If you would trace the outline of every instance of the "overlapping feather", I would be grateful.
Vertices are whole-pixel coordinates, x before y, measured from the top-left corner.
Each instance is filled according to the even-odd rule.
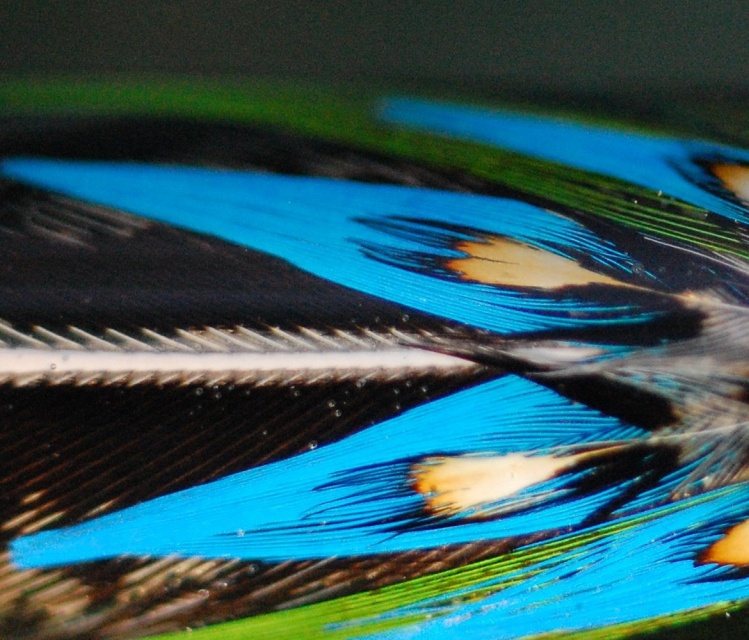
[[[746,566],[746,399],[747,323],[746,151],[733,147],[440,103],[393,98],[371,103],[316,94],[302,109],[277,96],[222,92],[194,104],[202,116],[245,119],[342,141],[356,149],[424,164],[417,187],[345,182],[329,167],[312,177],[270,175],[252,162],[206,167],[11,157],[0,164],[3,178],[211,236],[277,256],[316,276],[478,331],[468,338],[447,333],[403,340],[405,346],[453,354],[497,367],[498,379],[416,409],[326,447],[64,528],[18,538],[11,544],[12,561],[23,567],[46,567],[128,554],[279,560],[396,552],[483,540],[509,540],[520,549],[489,567],[470,566],[370,594],[277,614],[204,633],[271,633],[277,624],[301,624],[309,634],[443,637],[455,626],[478,637],[516,637],[617,625],[626,633],[636,621],[693,612],[749,596],[741,567]],[[98,110],[141,111],[128,88],[97,88]],[[87,104],[89,88],[51,87],[22,89],[32,95]],[[643,584],[669,593],[633,611],[617,605]],[[159,90],[154,103],[167,113],[191,113],[179,90]],[[595,617],[576,609],[584,601]]]

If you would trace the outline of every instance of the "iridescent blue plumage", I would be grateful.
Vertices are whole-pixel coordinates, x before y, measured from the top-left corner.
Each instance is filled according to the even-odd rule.
[[[549,633],[581,631],[626,623],[683,611],[693,610],[722,601],[737,600],[749,596],[749,582],[735,571],[710,564],[696,565],[694,559],[704,545],[715,538],[715,524],[724,527],[747,513],[743,507],[749,494],[749,487],[741,485],[675,506],[653,511],[639,523],[622,528],[615,534],[599,535],[592,529],[589,542],[534,564],[532,573],[521,565],[513,574],[490,577],[469,589],[450,591],[389,613],[388,618],[403,618],[403,627],[383,634],[382,638],[445,638],[456,623],[471,637],[521,638]],[[408,625],[408,617],[429,611],[429,619]],[[351,624],[353,634],[359,626]]]
[[[507,237],[571,258],[594,256],[594,266],[615,278],[649,285],[658,284],[650,273],[642,273],[629,256],[578,223],[524,203],[511,200],[407,188],[227,171],[123,164],[104,164],[21,159],[4,161],[1,174],[87,200],[218,237],[282,257],[316,275],[424,311],[502,333],[571,326],[649,319],[660,304],[658,297],[632,290],[626,299],[602,301],[572,294],[565,300],[535,287],[504,289],[467,282],[440,265],[464,255],[455,245],[470,238],[480,242],[488,235]],[[420,258],[435,266],[417,271],[412,264]]]
[[[382,101],[378,122],[391,132],[397,128],[488,145],[586,171],[586,190],[602,175],[653,191],[650,210],[589,208],[574,201],[577,172],[564,177],[568,193],[557,201],[552,190],[529,188],[509,172],[479,195],[467,192],[285,175],[246,170],[125,162],[9,158],[0,162],[0,178],[218,238],[280,258],[318,277],[470,329],[408,342],[496,367],[496,379],[411,410],[324,447],[62,528],[17,537],[10,546],[13,563],[22,568],[44,568],[124,555],[173,555],[272,561],[401,552],[498,539],[521,552],[578,538],[579,543],[472,587],[413,602],[387,615],[404,617],[403,634],[440,638],[457,615],[462,633],[483,638],[500,626],[504,637],[593,628],[708,606],[722,599],[749,597],[749,582],[739,568],[748,564],[732,531],[747,524],[747,464],[749,324],[745,192],[723,183],[721,163],[745,170],[749,152],[718,144],[622,131],[500,111],[396,98]],[[660,592],[634,609],[625,605],[643,586]],[[670,216],[663,225],[651,212],[662,204]],[[713,235],[704,244],[694,239],[705,228]],[[619,192],[607,182],[607,198],[615,200]],[[549,163],[538,162],[533,168],[542,176]],[[408,620],[427,611],[415,628]],[[622,580],[622,557],[630,563]],[[403,637],[398,629],[381,636]],[[713,552],[724,541],[729,551]]]
[[[51,566],[125,554],[158,555],[173,554],[275,560],[389,552],[524,535],[577,525],[625,491],[638,472],[605,484],[594,494],[578,489],[595,468],[572,464],[568,472],[542,471],[546,479],[528,480],[524,489],[483,502],[472,503],[469,508],[446,508],[444,514],[429,508],[429,495],[417,487],[418,466],[429,460],[475,455],[474,460],[520,454],[525,457],[509,470],[496,469],[492,482],[510,482],[513,473],[523,473],[523,465],[553,454],[561,457],[644,440],[648,433],[604,416],[529,381],[508,376],[429,404],[331,445],[179,493],[173,494],[67,529],[44,532],[16,540],[12,545],[13,562],[24,567]]]
[[[644,444],[636,465],[628,457],[633,439],[647,441],[648,431],[632,432],[615,420],[600,432],[587,427],[603,418],[580,405],[559,440],[551,420],[559,421],[569,401],[528,381],[503,381],[441,401],[319,451],[148,503],[61,532],[47,532],[14,542],[14,559],[23,566],[44,566],[127,553],[165,555],[171,553],[273,559],[399,551],[474,540],[511,537],[584,524],[617,507],[627,494],[642,508],[667,500],[675,490],[690,491],[695,482],[689,475],[702,454],[685,454],[679,471],[660,471],[658,488],[641,487],[651,455],[672,457],[682,443]],[[502,334],[554,329],[582,329],[643,323],[686,303],[624,250],[575,221],[518,201],[428,190],[194,168],[16,159],[1,164],[5,176],[273,253],[318,276],[443,317]],[[486,475],[497,474],[510,488],[482,498],[448,499],[456,473],[462,483],[484,488]],[[614,376],[627,368],[627,349],[618,355],[614,344],[602,365]],[[523,415],[529,415],[496,433],[488,423],[509,411]],[[669,351],[659,346],[652,370],[669,367]],[[514,441],[532,425],[537,425],[533,445]],[[155,526],[163,518],[181,526]],[[488,261],[493,270],[488,277],[481,270]],[[516,486],[508,478],[529,476]]]
[[[351,183],[331,180],[176,167],[15,159],[2,162],[2,175],[87,200],[218,237],[281,257],[317,276],[436,315],[502,333],[647,321],[671,305],[656,293],[667,288],[624,251],[573,220],[518,201],[420,189]],[[575,266],[582,259],[590,264],[589,271],[613,291],[606,295],[585,293],[585,282],[560,297],[557,287],[548,290],[534,282],[532,268],[524,283],[501,287],[468,281],[448,263],[468,256],[461,243],[485,244],[494,236],[536,248],[538,255],[552,253]]]
[[[728,191],[717,194],[704,187],[710,186],[718,187],[718,181],[697,163],[704,162],[749,163],[749,152],[729,146],[693,140],[686,140],[624,130],[618,130],[561,119],[552,119],[531,115],[405,98],[392,98],[382,101],[380,116],[384,122],[492,145],[625,180],[704,208],[731,219],[746,223],[749,219],[746,206],[736,200],[727,199]]]

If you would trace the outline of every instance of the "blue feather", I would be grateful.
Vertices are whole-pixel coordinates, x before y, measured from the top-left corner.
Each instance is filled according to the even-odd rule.
[[[178,555],[275,561],[407,551],[482,540],[548,538],[583,529],[591,543],[517,572],[517,583],[481,584],[483,597],[453,605],[463,594],[444,594],[399,613],[407,617],[419,608],[445,614],[404,633],[440,637],[453,614],[460,616],[465,634],[483,636],[500,624],[506,637],[615,624],[709,605],[719,599],[749,597],[749,582],[732,569],[698,561],[705,549],[748,516],[746,483],[712,491],[700,473],[706,461],[725,484],[736,481],[744,450],[725,474],[711,447],[720,439],[709,433],[714,385],[700,395],[694,390],[721,367],[697,371],[687,385],[669,377],[673,342],[664,338],[644,356],[643,368],[625,369],[637,359],[613,358],[595,372],[615,382],[654,391],[682,413],[659,435],[571,401],[531,380],[507,376],[412,410],[329,446],[133,506],[68,528],[27,535],[10,543],[12,561],[21,568],[42,568],[123,555]],[[430,190],[234,171],[118,163],[63,162],[20,158],[0,163],[1,176],[274,254],[322,278],[447,319],[502,334],[562,329],[586,330],[642,324],[670,313],[679,290],[649,265],[640,264],[621,238],[633,243],[645,236],[630,230],[615,239],[603,237],[601,228],[516,200]],[[742,222],[749,220],[743,204],[710,190],[702,160],[749,162],[749,153],[704,142],[689,142],[506,113],[392,98],[380,112],[386,122],[508,148],[642,185]],[[520,256],[514,272],[495,281],[482,280],[466,262],[482,262],[495,245]],[[715,331],[727,340],[746,324],[739,306],[735,317]],[[712,255],[706,271],[717,283],[722,268],[741,269]],[[642,583],[663,593],[629,608]],[[701,333],[677,355],[705,353]],[[619,534],[595,537],[610,518],[623,526]],[[687,298],[703,313],[714,300]],[[733,387],[717,399],[740,405]],[[637,561],[621,580],[622,557]],[[665,451],[673,459],[657,469],[656,457]],[[680,449],[704,421],[705,433]],[[691,489],[704,495],[674,503]],[[745,416],[742,405],[736,411],[736,423]],[[569,607],[586,604],[571,616]]]
[[[93,202],[122,209],[144,217],[212,235],[284,258],[317,276],[426,312],[501,333],[648,321],[670,306],[657,292],[668,289],[622,249],[573,220],[519,201],[422,189],[352,183],[326,179],[288,177],[245,172],[109,163],[69,162],[13,158],[0,164],[1,175]],[[460,243],[486,244],[495,236],[531,247],[540,261],[551,254],[576,267],[582,259],[594,261],[587,273],[608,281],[609,296],[601,296],[600,286],[590,295],[584,286],[572,287],[561,296],[558,288],[544,289],[520,268],[515,276],[527,278],[527,285],[497,286],[466,280],[450,262],[470,257]]]
[[[414,467],[431,457],[481,460],[516,453],[527,455],[520,462],[543,460],[542,456],[566,456],[644,440],[648,433],[572,402],[543,387],[521,378],[505,377],[425,405],[331,445],[194,488],[159,498],[70,528],[48,531],[15,540],[10,547],[14,563],[23,567],[50,566],[124,554],[161,555],[173,554],[275,560],[401,551],[483,539],[498,539],[577,525],[626,490],[629,480],[614,482],[594,492],[575,489],[593,471],[590,467],[575,465],[568,472],[554,473],[490,503],[442,514],[428,512],[429,495],[414,489]],[[496,474],[509,482],[513,471]]]
[[[567,120],[544,117],[407,98],[390,98],[382,102],[379,113],[382,120],[389,124],[441,134],[465,140],[488,144],[628,181],[720,214],[728,219],[749,222],[749,212],[744,204],[706,190],[704,186],[716,183],[715,178],[699,167],[697,161],[740,163],[749,163],[749,152],[729,146],[695,140],[687,140],[607,128]]]
[[[456,623],[460,622],[460,633],[473,637],[519,638],[537,635],[595,629],[687,611],[749,596],[749,581],[731,569],[695,562],[699,552],[715,538],[715,524],[724,526],[746,516],[746,502],[749,497],[749,485],[742,484],[648,513],[640,522],[606,534],[605,527],[587,532],[588,543],[534,564],[532,573],[523,565],[513,574],[491,577],[467,590],[449,591],[388,613],[388,619],[416,616],[420,623],[383,633],[380,638],[442,638]],[[556,540],[560,546],[580,534]],[[356,632],[358,621],[350,625],[352,634]],[[430,614],[425,621],[417,617],[426,612]]]

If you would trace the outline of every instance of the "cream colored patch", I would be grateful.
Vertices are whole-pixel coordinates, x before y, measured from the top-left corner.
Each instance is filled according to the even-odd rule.
[[[729,529],[724,536],[710,546],[701,558],[702,562],[707,562],[740,567],[745,567],[749,566],[749,519]]]
[[[430,511],[440,515],[452,515],[468,511],[484,505],[497,502],[531,486],[550,479],[577,463],[586,454],[558,457],[548,455],[538,456],[528,456],[520,454],[509,454],[502,456],[473,457],[469,456],[441,457],[427,458],[422,462],[413,466],[411,474],[412,485],[424,498]]]
[[[731,164],[713,164],[711,168],[712,173],[720,180],[724,187],[736,195],[742,201],[749,203],[749,167]]]
[[[628,287],[633,286],[602,274],[586,269],[573,260],[539,248],[505,238],[493,237],[484,242],[462,242],[455,247],[468,256],[451,260],[446,264],[447,268],[460,274],[466,280],[495,285],[552,289],[568,286],[582,286],[594,283]]]

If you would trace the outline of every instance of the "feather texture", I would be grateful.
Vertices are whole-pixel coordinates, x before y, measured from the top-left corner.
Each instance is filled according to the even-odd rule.
[[[303,586],[272,604],[246,605],[219,614],[207,595],[205,617],[179,618],[179,600],[108,628],[95,620],[96,602],[77,617],[100,635],[138,634],[242,615],[264,614],[195,632],[204,637],[282,636],[292,626],[308,637],[448,637],[454,632],[512,638],[563,632],[629,634],[730,609],[748,596],[747,568],[747,343],[749,284],[746,222],[749,153],[734,144],[481,107],[397,97],[355,96],[276,85],[201,89],[176,83],[150,86],[9,83],[0,92],[10,107],[0,140],[1,242],[26,289],[9,277],[7,302],[0,301],[0,372],[12,399],[33,383],[43,390],[138,389],[169,399],[174,383],[200,396],[209,388],[219,397],[273,386],[288,389],[289,410],[267,396],[244,417],[202,417],[195,400],[167,419],[154,408],[143,413],[158,424],[187,420],[186,452],[199,438],[189,430],[228,428],[243,443],[281,424],[277,448],[225,464],[197,456],[206,468],[122,494],[113,479],[95,483],[82,468],[86,498],[78,507],[72,489],[49,498],[40,478],[60,476],[66,462],[27,462],[6,477],[19,485],[18,510],[5,524],[14,574],[65,591],[56,571],[73,581],[136,556],[158,557],[135,575],[175,561],[202,566],[304,567],[271,584],[277,593],[292,579]],[[382,402],[390,385],[421,377],[444,391],[347,417],[332,399],[329,425],[294,395],[296,384],[334,389],[375,380],[371,403]],[[71,634],[16,607],[7,617],[54,637]],[[24,264],[19,246],[74,271]],[[20,116],[31,107],[55,113],[58,103],[77,110],[77,116]],[[432,567],[400,572],[408,558],[439,558]],[[144,424],[135,406],[114,402],[136,425]],[[383,561],[389,568],[382,579],[370,576]],[[29,477],[28,469],[50,464],[50,470]],[[123,256],[124,275],[111,265]]]
[[[383,102],[380,115],[387,122],[496,146],[627,181],[681,200],[734,220],[747,222],[747,212],[741,196],[744,192],[741,166],[749,162],[749,155],[745,150],[693,140],[682,140],[627,131],[619,131],[558,119],[547,119],[533,116],[407,99],[390,99]]]
[[[568,401],[546,389],[522,379],[504,378],[430,404],[319,450],[166,497],[69,529],[42,533],[15,541],[10,549],[15,563],[27,567],[49,566],[124,554],[155,555],[174,554],[271,560],[389,552],[521,535],[575,526],[626,489],[627,483],[637,479],[637,469],[625,468],[626,456],[616,460],[622,444],[642,437],[642,432]],[[484,462],[486,494],[454,499],[450,509],[436,508],[435,499],[444,499],[454,484],[458,492],[477,487],[473,468]],[[590,469],[589,458],[603,457],[612,466],[612,477],[595,493],[584,489]],[[458,466],[452,478],[427,480],[426,475],[451,463]]]

